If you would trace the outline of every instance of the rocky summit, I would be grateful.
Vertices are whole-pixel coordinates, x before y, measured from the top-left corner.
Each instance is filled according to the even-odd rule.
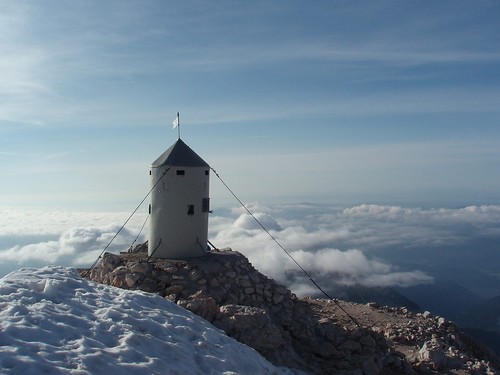
[[[367,375],[388,374],[496,374],[500,365],[497,358],[488,350],[460,331],[454,323],[427,312],[415,313],[405,308],[383,307],[374,303],[357,304],[344,301],[312,298],[298,298],[285,287],[257,271],[244,255],[230,249],[215,250],[203,257],[182,260],[148,259],[147,244],[142,244],[121,255],[106,253],[92,270],[80,270],[82,275],[94,281],[122,288],[140,290],[160,295],[204,318],[237,340],[253,348],[275,365],[288,367],[311,374]]]

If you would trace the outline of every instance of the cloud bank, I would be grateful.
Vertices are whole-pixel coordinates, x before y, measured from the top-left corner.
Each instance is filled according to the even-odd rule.
[[[228,246],[245,254],[257,269],[289,286],[298,294],[310,293],[311,288],[303,284],[303,278],[297,283],[295,271],[301,270],[295,261],[313,277],[342,285],[383,286],[406,286],[432,282],[433,278],[420,270],[404,271],[395,266],[366,254],[370,249],[363,244],[379,241],[373,237],[373,230],[365,226],[366,222],[362,222],[350,220],[348,209],[343,210],[332,207],[323,207],[314,205],[272,206],[249,205],[249,208],[256,218],[284,248],[288,253],[282,250],[251,216],[241,209],[233,209],[229,215],[234,217],[218,217],[211,221],[211,237],[218,246]],[[403,245],[407,239],[403,236],[398,241]],[[376,225],[377,217],[371,217],[372,225]],[[385,234],[381,231],[380,239],[384,238]]]
[[[397,257],[405,258],[424,249],[431,249],[439,257],[444,248],[457,248],[483,239],[494,240],[500,237],[500,206],[473,206],[462,208],[413,208],[364,204],[352,207],[308,204],[280,205],[248,204],[248,208],[268,231],[290,254],[284,252],[243,208],[219,208],[210,219],[209,239],[220,248],[229,247],[244,254],[259,271],[290,287],[299,295],[309,293],[313,290],[308,280],[304,278],[294,259],[314,278],[326,284],[356,285],[384,287],[413,285],[433,282],[433,277],[417,267],[403,267],[395,261]],[[20,267],[31,266],[39,267],[50,264],[79,266],[83,267],[91,265],[117,231],[128,214],[122,213],[80,213],[21,211],[3,209],[1,213],[0,248],[0,272],[4,274]],[[138,233],[146,215],[141,214],[124,229],[109,248],[112,253],[127,250]],[[147,237],[147,225],[138,241],[143,242]],[[481,249],[477,249],[479,257]]]
[[[33,210],[24,210],[2,209],[0,213],[1,217],[0,242],[0,276],[22,267],[40,267],[48,265],[57,265],[83,267],[88,267],[94,262],[105,247],[116,234],[127,217],[129,213],[64,212],[60,211],[48,212]],[[137,236],[146,216],[141,214],[131,220],[129,225],[124,228],[108,248],[110,252],[126,251]],[[138,241],[145,242],[145,231],[138,237]]]

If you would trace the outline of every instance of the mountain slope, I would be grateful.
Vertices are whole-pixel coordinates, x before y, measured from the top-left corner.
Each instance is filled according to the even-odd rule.
[[[461,332],[456,325],[442,318],[426,313],[414,313],[405,308],[379,307],[375,304],[358,304],[344,301],[309,298],[298,298],[286,288],[256,270],[242,254],[227,249],[212,252],[203,257],[180,260],[162,259],[147,260],[147,253],[105,254],[98,265],[90,271],[81,270],[82,274],[96,281],[125,288],[144,290],[159,294],[196,313],[222,329],[230,336],[254,348],[266,358],[276,365],[299,368],[312,374],[360,373],[360,369],[367,374],[414,374],[415,370],[423,374],[433,374],[437,368],[441,373],[460,374],[473,374],[478,368],[486,371],[498,366],[498,361],[490,352]]]

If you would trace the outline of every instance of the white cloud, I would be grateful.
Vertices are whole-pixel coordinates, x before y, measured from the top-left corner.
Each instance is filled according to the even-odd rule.
[[[414,285],[432,283],[434,278],[419,270],[400,272],[397,267],[375,259],[368,258],[362,251],[353,249],[343,251],[336,249],[323,249],[317,252],[306,252],[301,250],[292,253],[292,255],[297,262],[305,267],[307,272],[317,281],[319,281],[323,289],[332,287],[332,285],[337,284],[349,286],[358,285],[369,287],[387,287],[400,286],[404,287]],[[297,289],[296,293],[300,294],[303,287],[301,284],[307,283],[306,279],[302,277],[302,282],[298,284],[297,279],[293,278],[290,283],[288,279],[286,283]]]
[[[23,209],[0,209],[0,274],[4,274],[20,267],[33,266],[38,267],[51,264],[85,267],[89,266],[94,262],[128,217],[130,213],[114,212],[81,212],[47,211]],[[112,252],[126,251],[138,234],[146,216],[141,213],[133,217],[112,243],[108,250]],[[144,241],[147,232],[143,232],[138,241]]]
[[[356,224],[368,228],[363,239],[351,240],[351,243],[365,243],[367,248],[375,248],[393,243],[405,247],[448,245],[462,243],[471,236],[476,237],[499,235],[498,223],[500,222],[500,206],[489,205],[485,206],[471,206],[457,209],[441,208],[437,209],[405,208],[397,206],[362,205],[345,209],[339,217],[344,222]]]
[[[345,208],[333,206],[304,204],[290,205],[263,205],[256,203],[247,206],[296,261],[314,278],[318,278],[323,283],[331,282],[346,285],[381,286],[406,286],[432,282],[432,277],[417,268],[402,268],[388,258],[382,259],[379,255],[389,251],[403,259],[409,253],[423,248],[434,249],[437,255],[444,248],[459,247],[482,238],[491,240],[500,237],[500,206],[473,206],[455,209],[443,208],[434,209],[412,208],[397,206],[363,205]],[[98,213],[86,212],[74,213],[3,209],[0,213],[0,268],[4,273],[23,266],[40,266],[50,264],[85,266],[92,264],[129,214],[123,213]],[[293,261],[255,222],[243,208],[219,209],[220,215],[211,217],[209,239],[218,247],[229,247],[244,254],[259,271],[291,287],[297,294],[303,294],[311,288],[307,280],[297,276],[301,272]],[[134,218],[113,243],[109,250],[115,252],[127,250],[143,222],[145,215],[141,214]],[[147,227],[139,240],[146,240]]]
[[[0,250],[0,263],[3,267],[15,265],[20,266],[32,265],[41,266],[49,264],[68,265],[84,267],[92,264],[119,229],[120,225],[108,225],[100,228],[94,227],[74,227],[63,232],[57,240],[44,241],[21,246],[17,245],[4,250]],[[110,252],[125,251],[129,247],[134,237],[132,233],[124,229],[113,243],[108,249]]]
[[[259,229],[262,227],[257,223],[259,222],[268,230],[280,231],[282,228],[275,219],[271,216],[265,213],[260,212],[255,214],[254,215],[255,219],[249,215],[244,213],[239,216],[234,223],[234,227],[238,228],[250,230],[251,229]]]
[[[386,260],[378,259],[375,254],[388,250],[398,252],[403,259],[405,253],[423,248],[435,249],[437,254],[445,247],[461,246],[484,236],[499,236],[500,206],[474,206],[456,209],[436,209],[408,208],[397,206],[361,205],[343,209],[329,206],[311,205],[268,206],[264,209],[258,204],[248,205],[257,218],[262,217],[272,224],[277,223],[271,233],[278,241],[304,269],[314,277],[346,285],[383,286],[406,286],[432,282],[432,277],[417,269],[401,269]],[[232,211],[233,219],[214,217],[211,233],[214,243],[219,246],[228,246],[245,254],[258,270],[291,286],[299,294],[309,290],[310,286],[289,278],[288,270],[297,271],[298,267],[294,263],[265,232],[250,225],[241,225],[242,221],[249,224],[254,219],[237,209]]]

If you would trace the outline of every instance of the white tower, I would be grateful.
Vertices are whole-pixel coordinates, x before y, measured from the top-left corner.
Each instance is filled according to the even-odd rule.
[[[209,165],[179,138],[174,144],[152,163],[150,171],[152,186],[158,182],[151,194],[149,239],[148,244],[148,255],[157,258],[179,259],[203,256],[207,250],[209,202]]]

